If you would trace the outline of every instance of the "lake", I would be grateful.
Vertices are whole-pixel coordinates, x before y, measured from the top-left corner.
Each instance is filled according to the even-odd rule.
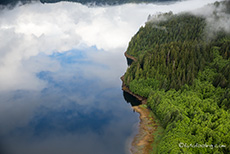
[[[40,91],[30,90],[18,90],[11,92],[1,93],[1,102],[0,106],[1,110],[0,129],[1,143],[3,153],[16,154],[51,154],[49,153],[62,154],[64,153],[73,154],[79,153],[84,154],[101,154],[105,153],[116,154],[128,153],[131,141],[137,127],[138,119],[138,114],[133,112],[131,105],[126,102],[123,97],[123,92],[121,89],[121,82],[119,77],[126,67],[125,58],[115,53],[111,54],[103,51],[99,51],[95,48],[91,48],[86,51],[72,50],[60,54],[56,53],[50,56],[40,55],[43,59],[46,57],[59,62],[59,68],[56,72],[44,71],[37,73],[37,77],[47,83],[46,87]],[[98,61],[93,55],[95,54],[101,55]],[[116,65],[112,65],[113,61]]]
[[[124,54],[132,37],[146,21],[149,14],[172,11],[175,13],[192,10],[214,1],[210,0],[201,1],[196,0],[171,3],[143,4],[129,4],[110,6],[89,6],[76,3],[64,2],[49,4],[44,4],[37,2],[12,7],[0,6],[0,129],[0,154],[7,154],[112,154],[124,154],[129,153],[131,142],[136,133],[139,120],[138,114],[133,111],[129,103],[132,98],[121,90],[121,82],[120,77],[126,72],[127,64]],[[132,102],[133,106],[139,102]]]

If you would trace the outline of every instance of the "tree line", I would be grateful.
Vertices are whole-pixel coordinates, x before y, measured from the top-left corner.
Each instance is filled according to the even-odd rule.
[[[215,37],[211,38],[207,38],[208,28],[205,18],[199,17],[186,13],[173,16],[172,12],[160,15],[163,20],[148,21],[145,26],[140,28],[136,35],[132,39],[127,50],[127,54],[135,57],[138,61],[133,61],[131,65],[127,70],[124,77],[124,81],[131,91],[139,95],[147,98],[147,104],[151,109],[159,120],[164,129],[165,129],[157,149],[158,153],[230,153],[230,72],[230,34],[221,30],[215,33]],[[220,5],[215,4],[217,8]]]

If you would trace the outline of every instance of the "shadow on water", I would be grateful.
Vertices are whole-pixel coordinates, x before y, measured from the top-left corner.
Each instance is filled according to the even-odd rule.
[[[127,92],[123,91],[123,96],[126,102],[131,104],[133,106],[137,106],[141,104],[141,103],[138,99]]]
[[[127,57],[126,58],[128,67],[129,66],[132,64],[133,60]]]

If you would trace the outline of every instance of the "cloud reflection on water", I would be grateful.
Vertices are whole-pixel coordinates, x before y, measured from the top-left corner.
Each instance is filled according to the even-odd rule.
[[[127,139],[132,133],[131,129],[137,121],[137,117],[130,111],[129,104],[125,105],[120,88],[121,83],[115,72],[116,79],[111,83],[105,79],[114,74],[112,65],[107,63],[109,56],[96,60],[92,60],[93,54],[102,54],[106,51],[100,51],[92,47],[84,51],[76,50],[72,50],[62,53],[58,53],[51,55],[39,55],[52,61],[52,65],[58,64],[56,71],[42,71],[37,73],[37,77],[47,83],[46,87],[41,92],[37,91],[20,90],[6,93],[8,95],[2,95],[1,108],[0,118],[1,129],[0,133],[1,139],[5,144],[10,153],[14,154],[20,151],[20,153],[52,153],[59,154],[68,152],[69,154],[78,152],[83,153],[124,153]],[[119,58],[116,53],[112,53],[114,59]],[[106,72],[109,70],[110,74],[101,72]]]
[[[131,37],[146,20],[148,14],[153,14],[157,12],[171,11],[178,12],[189,9],[189,5],[182,7],[183,2],[179,2],[171,5],[139,4],[129,4],[118,6],[89,7],[76,3],[63,2],[55,4],[45,4],[35,3],[19,6],[11,10],[4,9],[0,11],[0,99],[0,148],[4,147],[11,154],[16,154],[20,153],[27,154],[48,154],[79,153],[83,154],[100,153],[120,154],[125,152],[127,141],[131,135],[134,124],[137,122],[137,114],[133,113],[128,104],[126,104],[122,96],[120,76],[125,72],[126,66],[126,62],[123,54]],[[201,3],[196,0],[194,8],[200,7]],[[203,4],[211,1],[206,0]]]
[[[7,8],[0,10],[0,55],[0,71],[2,75],[0,77],[0,91],[17,90],[21,89],[34,90],[42,90],[47,84],[36,78],[35,70],[26,69],[24,64],[22,62],[40,54],[51,55],[57,52],[63,52],[74,49],[82,49],[95,46],[100,50],[106,51],[110,53],[115,52],[122,54],[128,45],[129,40],[137,31],[140,26],[144,24],[149,14],[153,14],[157,12],[173,11],[175,13],[195,9],[216,0],[189,0],[187,1],[178,2],[168,5],[144,4],[129,4],[114,6],[90,7],[77,3],[63,2],[52,4],[43,4],[36,2],[29,4],[18,6],[13,9],[9,10]],[[48,65],[36,65],[37,74],[40,71],[56,71],[55,68],[49,66],[49,61],[43,61]],[[34,61],[30,61],[32,64]]]

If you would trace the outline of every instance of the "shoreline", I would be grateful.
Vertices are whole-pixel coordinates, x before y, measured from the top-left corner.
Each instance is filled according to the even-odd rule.
[[[130,55],[129,55],[125,52],[124,54],[126,58],[131,59],[132,61],[136,61],[138,60],[134,57]]]
[[[151,150],[152,152],[154,140],[154,132],[156,131],[157,127],[156,123],[155,122],[150,115],[151,110],[141,105],[132,107],[135,111],[135,112],[139,113],[140,122],[138,127],[139,127],[138,133],[135,136],[132,142],[131,149],[130,149],[132,154],[149,154]]]
[[[134,137],[132,141],[130,150],[132,154],[149,154],[150,151],[152,151],[154,140],[154,133],[157,129],[158,125],[157,125],[155,120],[151,113],[151,110],[147,108],[146,103],[147,105],[147,99],[138,95],[137,95],[130,91],[128,87],[124,84],[124,76],[121,77],[122,83],[122,90],[137,98],[141,103],[141,105],[137,106],[132,106],[133,110],[139,114],[139,117],[140,121],[138,127],[138,132]]]
[[[138,99],[141,103],[142,104],[147,104],[147,98],[145,98],[136,94],[135,94],[131,91],[129,89],[125,84],[124,81],[124,75],[120,78],[122,82],[122,90],[128,93]]]

